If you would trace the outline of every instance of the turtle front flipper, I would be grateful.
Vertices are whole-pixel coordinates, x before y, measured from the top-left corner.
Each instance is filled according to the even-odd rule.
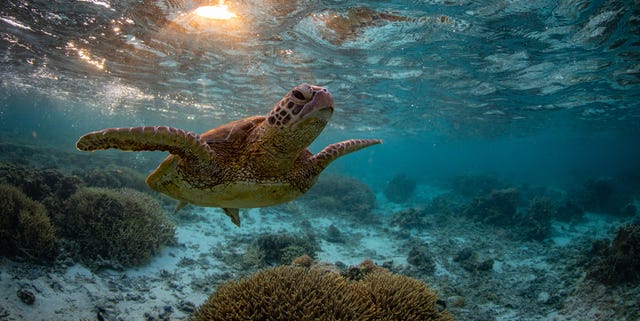
[[[113,148],[125,151],[166,151],[186,159],[199,159],[203,160],[212,158],[214,152],[204,140],[202,140],[198,134],[167,126],[146,126],[142,127],[116,128],[109,128],[89,133],[80,137],[76,144],[77,149],[83,151],[91,151],[108,149]]]
[[[327,167],[331,162],[340,157],[353,152],[357,151],[366,147],[382,143],[382,140],[376,139],[352,139],[346,141],[335,143],[328,146],[318,153],[312,156],[310,160],[312,164],[319,166],[321,170]]]

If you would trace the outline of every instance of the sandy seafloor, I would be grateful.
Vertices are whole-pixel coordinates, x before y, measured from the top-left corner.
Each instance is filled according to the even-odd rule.
[[[422,232],[408,231],[388,225],[389,213],[420,204],[445,191],[419,184],[416,194],[408,204],[400,205],[388,202],[382,194],[377,195],[376,215],[381,219],[377,222],[358,222],[307,209],[297,200],[287,207],[297,209],[295,213],[283,212],[284,207],[248,210],[242,213],[243,227],[236,227],[216,208],[193,208],[188,220],[178,220],[176,226],[177,246],[166,248],[148,264],[122,271],[104,270],[93,272],[80,264],[71,262],[48,267],[16,262],[3,258],[0,267],[0,320],[93,320],[101,318],[105,320],[184,320],[194,307],[202,303],[219,283],[240,277],[242,273],[216,258],[230,254],[241,254],[255,236],[264,233],[286,233],[297,235],[310,228],[317,233],[321,248],[317,255],[317,261],[355,265],[368,258],[379,264],[392,260],[394,269],[424,280],[439,291],[456,320],[637,320],[640,315],[640,287],[621,286],[610,288],[584,278],[584,271],[574,266],[584,247],[579,245],[595,238],[611,237],[616,227],[628,221],[596,213],[587,213],[583,221],[575,225],[553,222],[553,236],[541,242],[523,242],[507,240],[499,230],[485,225],[473,223],[463,217],[435,218],[431,227]],[[406,260],[411,242],[427,243],[436,263],[436,273],[420,277],[420,272],[412,272]],[[473,247],[479,256],[495,259],[492,270],[469,272],[452,260],[454,253],[463,247]],[[328,243],[322,235],[330,224],[338,226],[348,239],[345,243]],[[30,289],[36,294],[34,305],[23,304],[15,294],[19,288]]]

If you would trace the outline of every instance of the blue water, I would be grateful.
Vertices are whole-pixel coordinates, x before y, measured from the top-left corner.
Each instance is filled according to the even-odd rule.
[[[89,131],[110,127],[169,125],[198,133],[242,117],[266,114],[287,91],[299,83],[318,84],[331,90],[337,109],[326,129],[311,147],[315,153],[328,144],[350,138],[380,138],[385,142],[335,161],[326,171],[355,177],[380,193],[390,179],[402,172],[423,185],[437,185],[461,174],[489,174],[515,185],[526,184],[555,188],[578,186],[590,178],[640,176],[640,10],[637,1],[603,1],[570,0],[550,1],[436,0],[414,1],[225,1],[237,17],[228,21],[211,21],[194,16],[192,11],[205,1],[177,0],[88,0],[84,1],[6,0],[0,4],[0,142],[50,148],[75,153],[76,138]],[[108,155],[154,162],[162,158],[164,153],[128,154],[115,152]]]

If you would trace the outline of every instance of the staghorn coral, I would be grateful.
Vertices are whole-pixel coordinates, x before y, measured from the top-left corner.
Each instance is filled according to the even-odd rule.
[[[272,320],[352,320],[357,321],[372,320],[437,321],[453,320],[448,312],[439,310],[436,293],[424,283],[408,277],[377,270],[367,274],[361,281],[353,281],[323,268],[307,268],[287,266],[282,266],[260,271],[247,278],[223,285],[202,305],[196,310],[191,319],[195,321]]]
[[[357,219],[371,218],[371,211],[375,208],[376,202],[375,195],[367,185],[358,180],[351,178],[335,175],[321,175],[318,181],[305,195],[301,196],[300,200],[309,207],[331,213],[335,213],[341,216]]]
[[[80,257],[87,263],[98,263],[101,259],[113,264],[127,266],[143,264],[164,245],[174,242],[174,227],[162,209],[155,200],[146,194],[130,189],[117,190],[102,188],[81,188],[65,202],[65,210],[56,217],[56,225],[60,227],[61,234],[78,245]]]
[[[0,247],[2,255],[15,256],[22,256],[34,260],[50,260],[54,258],[56,254],[55,237],[54,228],[43,205],[31,199],[16,187],[8,185],[0,185]]]
[[[384,190],[384,194],[389,201],[396,203],[404,203],[412,196],[415,191],[416,187],[416,181],[410,178],[404,174],[398,174],[391,179],[386,185]]]

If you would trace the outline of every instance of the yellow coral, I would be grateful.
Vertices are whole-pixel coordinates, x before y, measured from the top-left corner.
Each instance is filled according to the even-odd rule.
[[[443,321],[453,320],[447,312],[440,312],[436,304],[436,294],[424,283],[404,276],[394,275],[389,272],[376,272],[368,274],[362,281],[351,281],[337,273],[330,272],[325,269],[288,266],[281,266],[257,272],[248,278],[222,285],[194,314],[191,319],[196,321],[239,320],[349,320],[362,321],[366,320]]]

